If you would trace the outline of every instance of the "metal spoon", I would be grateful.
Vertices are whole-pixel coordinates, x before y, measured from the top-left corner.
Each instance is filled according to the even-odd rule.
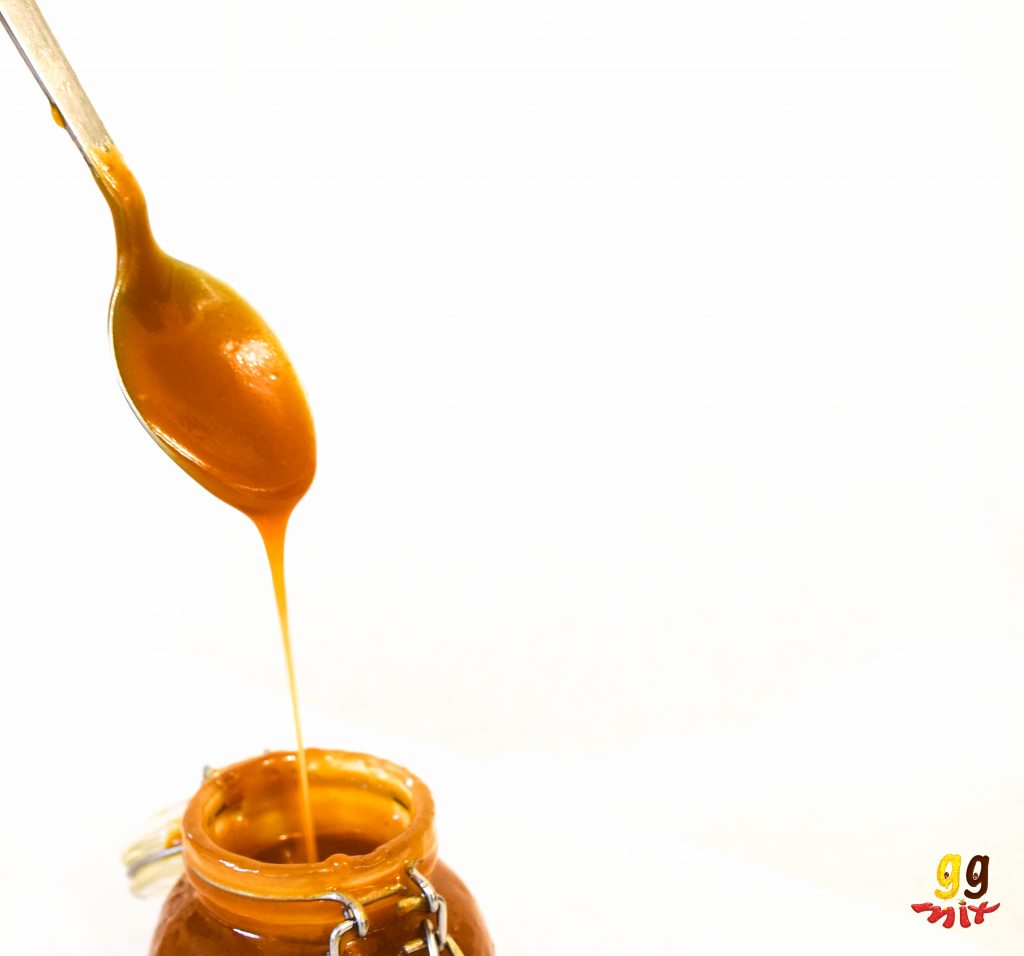
[[[159,445],[184,469],[211,492],[253,517],[263,532],[283,530],[288,514],[310,485],[315,469],[315,442],[312,419],[297,376],[273,332],[251,306],[223,282],[162,252],[153,238],[142,193],[33,0],[0,0],[0,19],[49,100],[55,117],[75,142],[104,193],[113,214],[118,250],[117,275],[109,310],[109,329],[122,386],[136,415]]]

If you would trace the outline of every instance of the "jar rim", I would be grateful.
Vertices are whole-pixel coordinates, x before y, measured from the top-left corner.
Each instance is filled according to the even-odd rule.
[[[220,845],[211,830],[211,822],[244,788],[246,781],[263,774],[278,773],[298,763],[293,751],[277,751],[239,762],[211,774],[188,803],[182,821],[183,850],[187,876],[199,894],[223,899],[223,893],[270,902],[321,901],[335,892],[363,901],[374,897],[401,878],[410,864],[430,868],[436,858],[433,798],[426,784],[405,768],[373,755],[347,751],[306,749],[311,788],[354,787],[392,799],[409,813],[402,830],[364,854],[335,853],[315,863],[267,863]]]

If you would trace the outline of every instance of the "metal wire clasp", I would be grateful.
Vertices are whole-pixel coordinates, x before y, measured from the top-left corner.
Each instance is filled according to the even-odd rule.
[[[439,894],[427,878],[413,864],[407,871],[410,878],[416,886],[426,906],[428,913],[435,917],[436,925],[428,918],[423,921],[422,926],[423,935],[405,944],[400,952],[405,956],[426,950],[428,956],[439,956],[446,950],[453,956],[463,956],[461,950],[447,932],[447,905],[444,897]]]
[[[325,900],[331,900],[341,903],[344,907],[345,919],[334,927],[330,934],[328,956],[341,956],[343,939],[354,929],[358,938],[364,938],[368,931],[368,922],[366,913],[363,907],[359,902],[340,893],[334,892],[318,898]]]

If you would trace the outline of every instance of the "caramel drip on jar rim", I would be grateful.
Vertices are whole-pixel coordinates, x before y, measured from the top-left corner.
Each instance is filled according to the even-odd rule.
[[[117,242],[117,278],[110,305],[110,334],[122,384],[133,410],[163,450],[201,485],[254,520],[266,547],[281,627],[296,735],[305,851],[310,862],[318,859],[289,629],[284,571],[284,544],[289,515],[308,488],[315,472],[316,445],[312,419],[300,382],[276,336],[256,311],[229,286],[199,269],[166,255],[157,245],[150,228],[145,196],[115,147],[90,154],[95,176],[112,212]]]

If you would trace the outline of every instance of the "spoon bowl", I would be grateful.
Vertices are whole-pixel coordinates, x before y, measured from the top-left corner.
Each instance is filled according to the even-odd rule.
[[[315,442],[312,419],[297,376],[276,336],[255,310],[229,286],[197,268],[164,255],[119,274],[109,308],[110,335],[123,389],[134,412],[160,446],[189,474],[212,493],[250,515],[289,509],[306,493],[315,472]]]
[[[211,492],[254,518],[272,515],[280,525],[311,484],[315,467],[315,440],[311,415],[299,381],[276,336],[254,309],[225,283],[162,252],[152,236],[144,197],[33,0],[0,0],[0,19],[48,98],[55,118],[78,146],[111,207],[117,240],[117,278],[109,309],[110,335],[123,390],[137,416],[160,446],[189,474]]]

